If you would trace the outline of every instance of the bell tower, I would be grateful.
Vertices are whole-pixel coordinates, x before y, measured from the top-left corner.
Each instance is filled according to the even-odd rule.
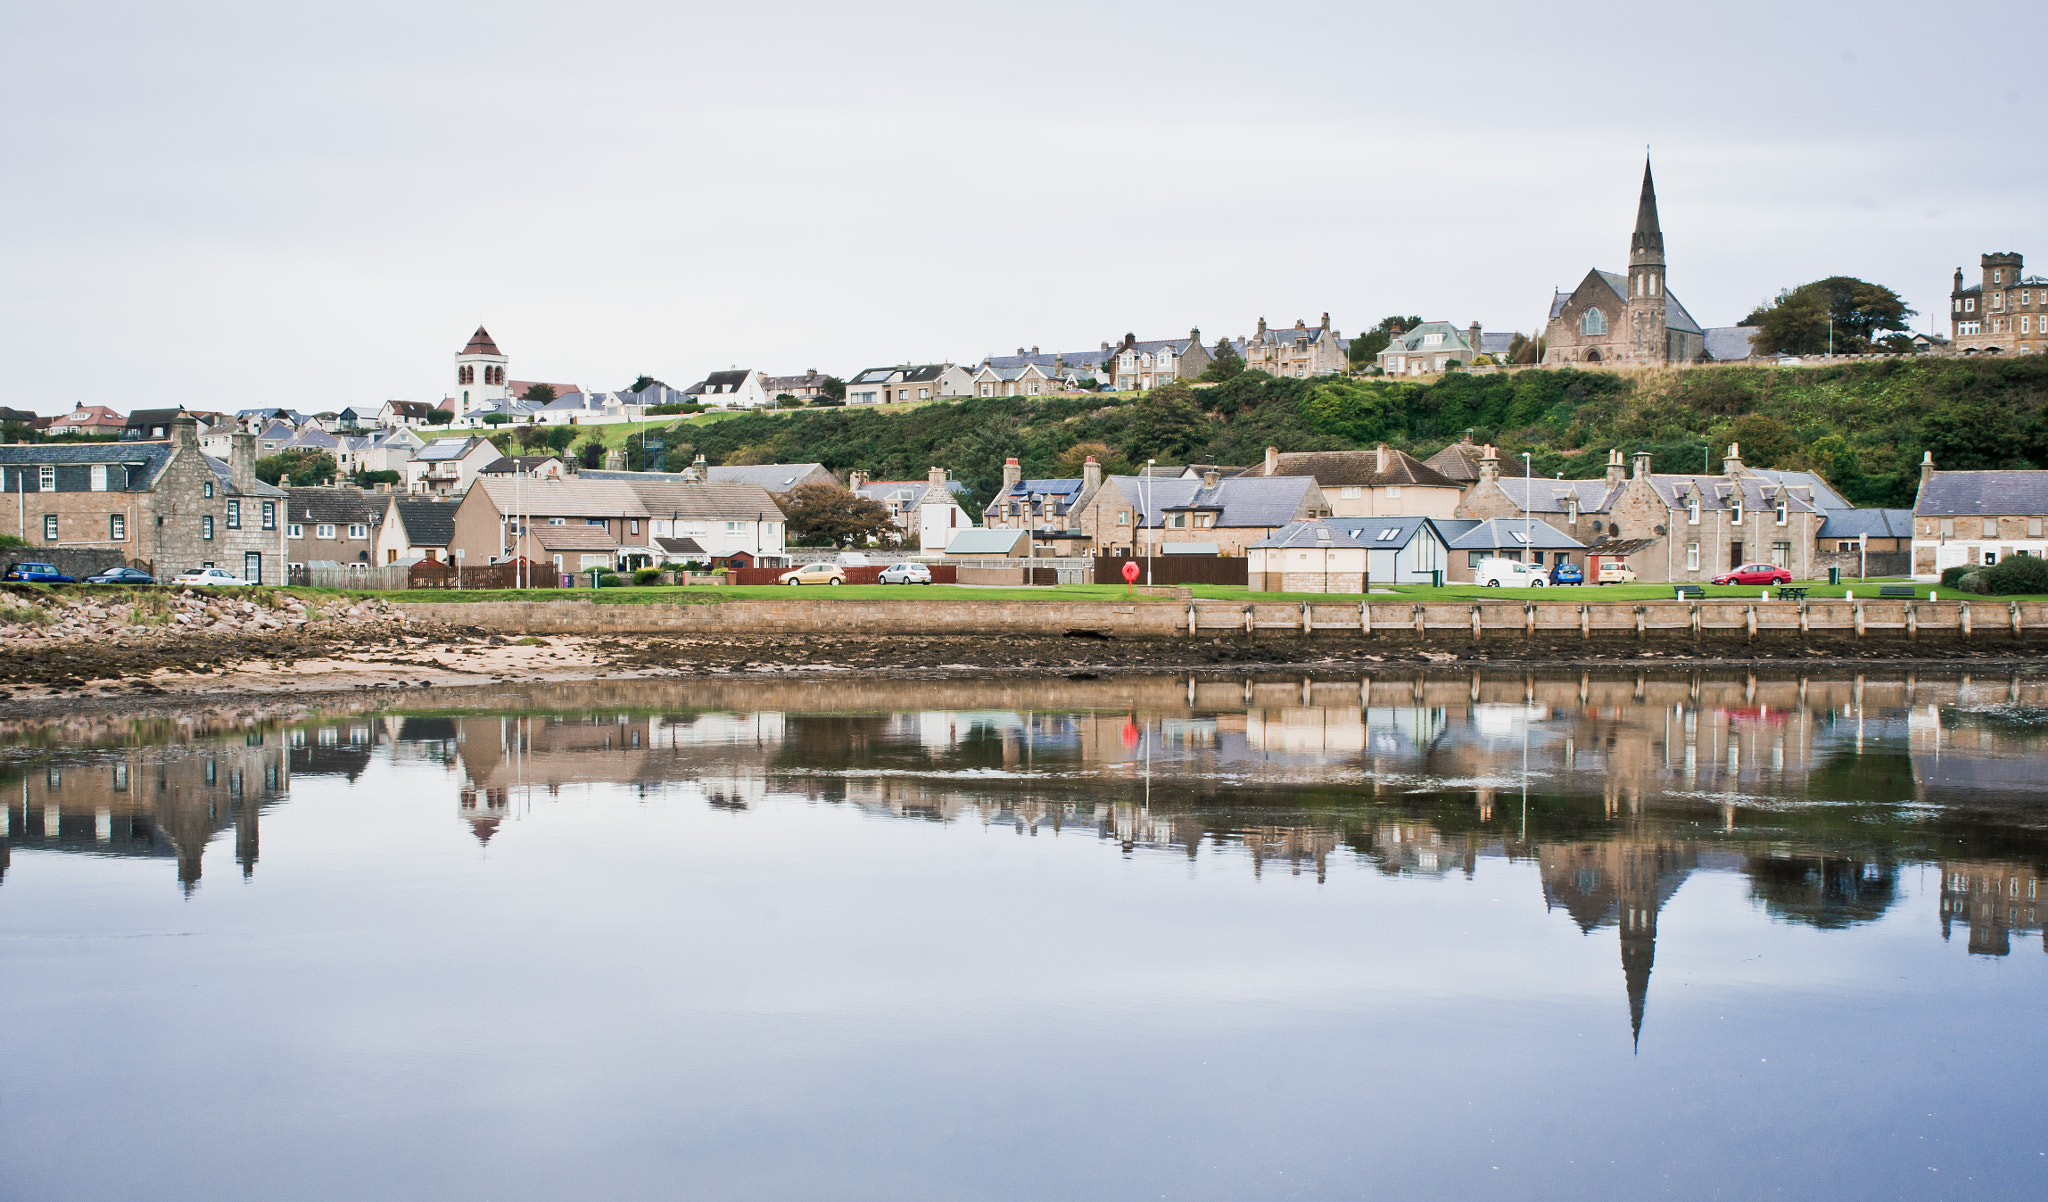
[[[1650,162],[1646,157],[1637,221],[1632,235],[1628,281],[1627,314],[1630,359],[1636,362],[1661,363],[1669,360],[1669,342],[1666,318],[1664,245],[1658,215]]]
[[[456,401],[455,414],[458,419],[466,416],[472,411],[509,398],[507,383],[508,358],[501,352],[485,329],[480,326],[456,359],[455,387],[452,395]]]

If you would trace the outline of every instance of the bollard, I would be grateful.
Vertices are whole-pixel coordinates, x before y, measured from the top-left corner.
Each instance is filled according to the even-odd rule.
[[[1959,624],[1961,636],[1966,639],[1970,638],[1972,633],[1972,616],[1968,603],[1960,603],[1959,608]]]

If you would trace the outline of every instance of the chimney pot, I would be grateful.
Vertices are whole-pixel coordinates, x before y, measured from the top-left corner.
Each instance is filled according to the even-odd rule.
[[[1264,471],[1267,476],[1276,476],[1279,463],[1279,453],[1276,446],[1269,446],[1265,449],[1264,462]]]
[[[1652,456],[1650,451],[1639,450],[1633,453],[1631,474],[1633,478],[1644,478],[1649,476]]]
[[[1203,472],[1202,479],[1204,488],[1211,489],[1217,488],[1220,484],[1220,473],[1212,467]]]

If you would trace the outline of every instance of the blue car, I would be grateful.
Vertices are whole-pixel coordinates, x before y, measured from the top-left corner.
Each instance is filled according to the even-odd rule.
[[[1559,561],[1551,569],[1550,578],[1552,585],[1583,585],[1584,577],[1582,569],[1577,565],[1567,561]]]
[[[4,576],[4,580],[10,582],[53,583],[76,583],[75,578],[58,571],[53,564],[45,562],[31,562],[26,561],[16,563],[9,567]]]

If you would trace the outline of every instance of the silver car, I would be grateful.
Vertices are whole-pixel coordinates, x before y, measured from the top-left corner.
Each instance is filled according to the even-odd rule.
[[[933,582],[929,568],[922,563],[905,562],[892,565],[881,572],[878,577],[879,584],[929,584]]]

